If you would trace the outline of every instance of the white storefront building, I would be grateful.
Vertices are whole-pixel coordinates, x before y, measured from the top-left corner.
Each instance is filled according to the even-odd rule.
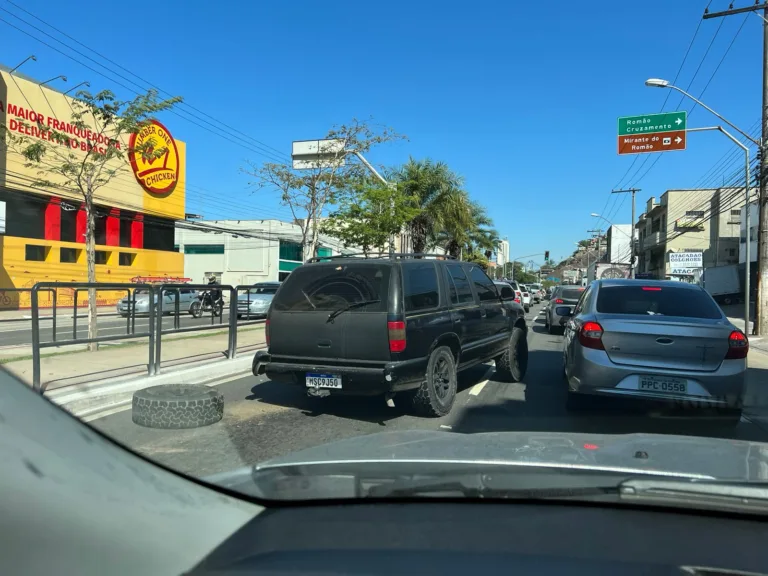
[[[194,283],[205,283],[208,277],[215,275],[223,285],[243,285],[266,281],[282,281],[297,267],[302,264],[301,231],[298,225],[277,220],[220,220],[216,221],[200,221],[193,224],[185,223],[193,227],[199,223],[200,229],[177,227],[175,231],[175,243],[179,252],[184,253],[184,275]],[[321,235],[318,250],[319,256],[330,256],[356,251],[343,248],[341,242],[336,239]],[[209,231],[201,228],[227,230],[220,232]]]

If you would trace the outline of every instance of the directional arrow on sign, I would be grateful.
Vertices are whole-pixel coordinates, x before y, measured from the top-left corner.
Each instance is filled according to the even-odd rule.
[[[682,123],[682,119],[681,118],[677,118],[675,121],[675,122],[678,126]]]
[[[675,141],[678,145],[682,140],[683,139],[679,136],[678,135],[675,139]]]

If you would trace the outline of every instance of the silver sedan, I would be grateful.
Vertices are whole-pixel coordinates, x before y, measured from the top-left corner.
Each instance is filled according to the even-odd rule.
[[[710,295],[697,285],[669,281],[601,280],[592,283],[582,295],[572,312],[568,306],[557,306],[556,314],[567,317],[564,344],[564,376],[568,386],[569,406],[578,407],[590,395],[641,398],[667,402],[684,407],[715,408],[732,423],[739,421],[744,396],[749,345],[747,336],[730,323]]]
[[[262,318],[266,316],[272,301],[280,285],[280,282],[264,282],[255,285],[246,292],[238,295],[237,308],[237,318]]]

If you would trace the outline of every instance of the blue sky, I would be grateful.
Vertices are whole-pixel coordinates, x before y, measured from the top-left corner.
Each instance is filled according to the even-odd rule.
[[[687,151],[640,157],[616,155],[616,117],[660,111],[668,91],[643,87],[647,77],[678,78],[678,84],[703,100],[746,131],[755,128],[760,108],[761,20],[752,14],[702,21],[685,64],[679,69],[707,3],[712,11],[727,9],[728,0],[649,0],[634,3],[603,0],[577,3],[555,0],[549,2],[315,1],[206,2],[195,0],[141,3],[129,9],[125,3],[99,4],[83,1],[13,0],[18,5],[163,90],[183,96],[187,103],[265,144],[270,154],[289,155],[292,140],[322,137],[332,124],[369,116],[406,134],[410,141],[375,149],[368,159],[380,165],[398,165],[410,156],[444,161],[464,177],[469,194],[487,206],[501,235],[509,238],[513,257],[550,251],[554,258],[565,256],[596,222],[589,213],[600,212],[616,223],[630,222],[630,200],[608,194],[614,186],[638,186],[638,214],[650,196],[660,196],[666,189],[718,184],[740,167],[739,158],[728,157],[719,170],[710,169],[735,146],[717,133],[689,134]],[[248,148],[220,138],[176,115],[161,118],[177,138],[187,142],[188,210],[213,218],[289,218],[289,214],[271,194],[251,192],[240,169],[246,162],[266,160],[252,140]],[[134,94],[114,83],[123,81],[69,50],[77,46],[5,0],[0,1],[0,18],[35,34],[31,38],[0,21],[0,62],[12,67],[33,52],[39,61],[24,65],[23,72],[42,80],[61,73],[69,77],[68,87],[88,79],[94,89],[109,88],[126,99]],[[693,111],[688,127],[713,125],[716,121],[703,109]],[[671,91],[665,110],[690,109],[692,104]],[[14,14],[67,42],[64,47],[8,14]],[[77,62],[38,42],[38,38],[73,56]],[[113,82],[82,66],[83,62],[112,77]]]

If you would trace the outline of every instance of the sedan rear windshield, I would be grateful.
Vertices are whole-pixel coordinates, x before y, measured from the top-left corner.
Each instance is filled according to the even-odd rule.
[[[658,315],[709,319],[719,319],[723,317],[721,311],[708,294],[702,290],[664,286],[638,286],[615,286],[601,287],[598,292],[596,307],[598,313],[641,315],[648,316]]]
[[[367,301],[372,303],[349,310],[353,313],[377,312],[386,311],[390,271],[390,267],[379,264],[358,262],[347,264],[342,263],[307,265],[301,266],[294,270],[284,282],[281,289],[272,302],[273,309],[277,311],[332,311],[348,305]]]

